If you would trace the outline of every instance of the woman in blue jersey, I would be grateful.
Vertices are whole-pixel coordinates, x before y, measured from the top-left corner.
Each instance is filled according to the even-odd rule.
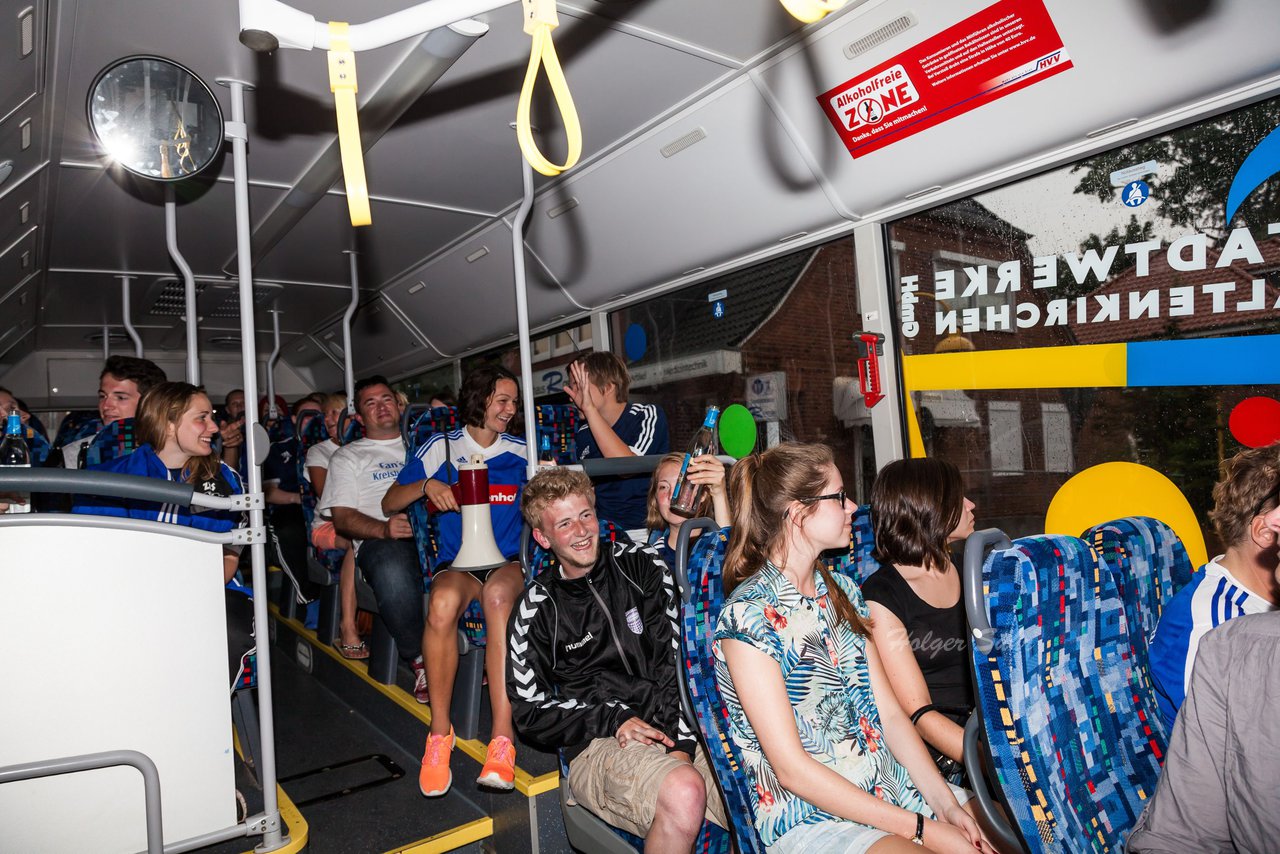
[[[962,802],[969,794],[945,783],[896,697],[869,636],[868,609],[855,582],[826,570],[817,559],[824,549],[847,548],[854,505],[847,498],[829,447],[787,443],[740,461],[731,474],[731,492],[735,497],[734,524],[724,565],[725,586],[731,593],[717,622],[714,641],[717,681],[728,705],[731,734],[743,753],[750,780],[758,833],[770,852],[833,851],[851,854],[929,851],[962,854],[993,851]]]
[[[192,484],[200,494],[226,497],[244,492],[239,475],[212,452],[212,440],[219,430],[210,400],[202,388],[183,382],[165,382],[152,387],[139,401],[134,430],[140,444],[134,452],[98,466],[94,470],[135,475]],[[79,496],[72,512],[116,516],[180,524],[215,532],[226,532],[243,524],[243,513],[143,501]],[[240,547],[223,546],[223,576],[227,586],[227,614],[233,676],[241,665],[242,657],[253,648],[251,590],[235,580]]]
[[[478,368],[466,377],[459,392],[462,429],[432,436],[406,464],[382,501],[383,512],[389,515],[401,511],[415,501],[427,499],[439,516],[439,542],[432,580],[423,646],[432,719],[420,774],[420,790],[428,798],[445,794],[451,786],[450,756],[455,741],[449,711],[458,664],[457,623],[473,600],[481,601],[487,628],[486,657],[493,724],[486,760],[477,783],[506,791],[514,786],[515,753],[511,706],[505,690],[506,628],[513,604],[523,592],[523,576],[518,560],[522,522],[519,510],[521,488],[526,478],[525,440],[505,433],[516,413],[519,392],[515,376],[499,366]],[[495,569],[476,570],[455,569],[452,565],[461,548],[462,522],[459,505],[451,487],[458,482],[458,467],[479,454],[488,466],[490,514],[495,542],[509,562]]]

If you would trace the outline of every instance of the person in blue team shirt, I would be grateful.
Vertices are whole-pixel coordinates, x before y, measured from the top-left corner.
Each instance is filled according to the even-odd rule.
[[[163,382],[151,388],[138,404],[134,429],[140,443],[135,451],[92,469],[193,484],[198,494],[225,497],[244,493],[239,475],[212,453],[212,439],[220,430],[213,416],[213,407],[202,388],[183,382]],[[214,532],[226,532],[244,524],[243,513],[134,500],[78,496],[72,512],[96,515],[124,516],[135,519],[175,523]],[[240,547],[223,546],[223,573],[227,588],[227,621],[233,678],[242,664],[243,657],[253,650],[251,590],[235,579]]]
[[[454,741],[450,717],[453,684],[458,665],[457,624],[472,600],[482,602],[487,628],[486,663],[493,716],[492,737],[478,783],[497,789],[511,789],[514,784],[515,751],[511,708],[504,685],[506,654],[505,631],[513,604],[523,591],[523,576],[518,560],[522,522],[519,509],[521,488],[526,478],[526,441],[505,433],[516,413],[519,392],[515,376],[502,367],[480,367],[465,378],[460,391],[461,429],[431,437],[409,460],[382,501],[383,513],[392,514],[425,497],[439,513],[439,542],[422,645],[432,716],[420,777],[420,791],[430,797],[444,795],[451,787],[450,756]],[[458,466],[469,462],[473,455],[481,456],[488,467],[490,511],[495,542],[509,562],[493,570],[462,570],[451,566],[462,544],[462,521],[459,504],[450,486],[458,482]]]
[[[1237,616],[1272,611],[1280,604],[1280,585],[1275,574],[1280,558],[1277,533],[1266,524],[1265,515],[1277,507],[1280,484],[1280,443],[1266,447],[1242,451],[1221,465],[1221,478],[1213,489],[1214,507],[1209,516],[1227,552],[1212,559],[1165,607],[1149,648],[1152,677],[1164,721],[1170,733],[1190,682],[1199,644],[1206,633]]]
[[[579,356],[569,363],[565,391],[582,415],[575,437],[579,459],[656,455],[665,454],[670,450],[667,420],[664,411],[655,404],[628,403],[630,377],[625,365],[619,357],[609,352],[593,352]],[[627,476],[596,480],[597,510],[600,516],[629,531],[637,531],[635,539],[642,537],[647,513],[647,480],[642,476]]]

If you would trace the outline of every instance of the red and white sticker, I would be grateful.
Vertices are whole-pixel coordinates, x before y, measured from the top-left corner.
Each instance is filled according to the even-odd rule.
[[[864,155],[1070,68],[1071,62],[1042,0],[1002,0],[868,71],[818,96],[818,101],[854,158]]]

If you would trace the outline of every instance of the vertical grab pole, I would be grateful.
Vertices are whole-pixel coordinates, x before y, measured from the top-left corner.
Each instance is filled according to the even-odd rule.
[[[133,276],[129,275],[118,275],[115,277],[121,280],[121,286],[123,325],[134,344],[135,356],[139,358],[143,357],[143,345],[140,337],[133,325],[131,320],[130,287]]]
[[[104,324],[102,328],[103,356],[104,363],[109,358],[110,354],[110,342],[109,338],[110,334],[110,325]]]
[[[521,388],[524,412],[527,467],[527,477],[532,478],[537,471],[539,446],[533,400],[531,349],[529,326],[523,231],[534,200],[532,170],[527,160],[521,156],[524,197],[512,223],[512,241],[517,312],[519,346],[521,366]]]
[[[356,412],[354,396],[354,373],[351,346],[351,323],[359,302],[359,293],[357,259],[358,252],[351,250],[342,250],[349,256],[351,289],[351,299],[349,305],[344,314],[342,325],[343,339],[345,388],[347,399],[348,413],[353,416]]]
[[[165,214],[166,218],[166,242],[170,259],[183,277],[185,297],[187,362],[187,382],[196,386],[200,386],[200,373],[198,347],[198,324],[196,291],[193,273],[177,246],[176,223],[176,205],[173,184],[166,184]]]
[[[245,444],[248,494],[256,497],[249,512],[251,529],[263,530],[262,476],[258,456],[259,428],[256,343],[255,337],[247,160],[247,127],[245,123],[244,91],[252,87],[247,82],[219,77],[218,82],[230,87],[233,119],[226,124],[226,137],[231,140],[233,154],[239,298],[245,406]],[[267,579],[264,538],[255,538],[250,546],[254,595],[255,631],[262,642],[257,645],[257,672],[261,751],[261,778],[264,800],[263,841],[255,850],[265,852],[274,850],[284,845],[278,804],[270,648],[268,636]]]
[[[270,311],[272,316],[273,330],[273,349],[268,359],[266,375],[267,393],[268,402],[267,407],[268,419],[273,421],[279,417],[278,409],[275,398],[274,371],[278,360],[281,347],[280,340],[279,310],[273,307]]]

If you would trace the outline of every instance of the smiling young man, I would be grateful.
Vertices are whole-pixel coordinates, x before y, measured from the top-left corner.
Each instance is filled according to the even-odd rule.
[[[405,464],[405,451],[399,427],[402,408],[385,377],[373,376],[357,382],[354,389],[357,414],[364,427],[365,436],[336,450],[330,460],[325,485],[316,513],[332,519],[337,533],[353,541],[357,565],[373,590],[380,614],[395,640],[400,657],[412,666],[415,676],[414,698],[425,704],[428,700],[425,670],[418,653],[424,625],[421,569],[410,525],[404,513],[383,513],[382,499]]]
[[[118,420],[135,418],[140,400],[153,387],[165,382],[167,377],[159,367],[149,360],[127,356],[119,355],[108,358],[101,373],[98,394],[98,409],[103,428]],[[63,446],[62,451],[65,469],[83,468],[81,454],[92,442],[95,436],[91,435]]]
[[[653,549],[630,544],[600,542],[594,491],[585,473],[555,467],[539,473],[525,487],[521,508],[538,544],[554,553],[560,564],[539,574],[516,607],[510,628],[507,685],[517,727],[524,737],[548,747],[563,748],[569,761],[569,784],[573,798],[609,823],[646,839],[645,852],[690,852],[705,816],[724,827],[724,814],[706,758],[681,710],[676,665],[676,594],[672,575]]]

